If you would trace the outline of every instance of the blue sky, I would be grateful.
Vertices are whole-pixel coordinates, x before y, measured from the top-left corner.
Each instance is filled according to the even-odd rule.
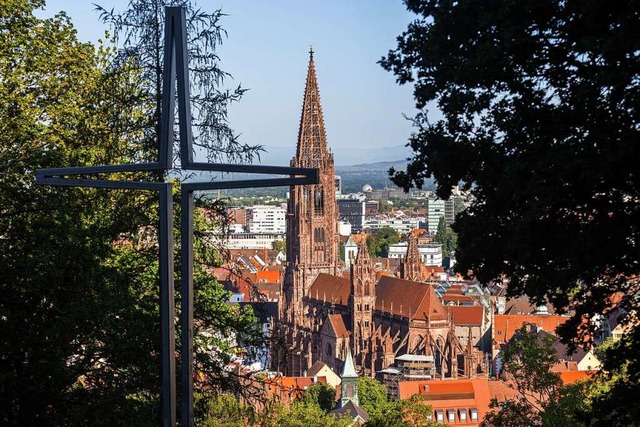
[[[241,141],[251,144],[262,144],[268,147],[295,147],[308,60],[309,44],[313,47],[329,145],[334,151],[337,165],[354,163],[359,148],[384,153],[384,148],[404,145],[412,130],[403,114],[412,116],[415,112],[411,86],[398,87],[393,75],[385,71],[376,63],[387,51],[395,46],[395,39],[414,18],[399,0],[302,1],[286,0],[237,0],[219,1],[201,0],[200,6],[212,9],[221,8],[227,15],[221,22],[229,34],[220,51],[223,69],[233,74],[233,80],[226,82],[230,87],[239,84],[250,89],[240,103],[231,106],[229,119],[233,128],[242,135]],[[92,3],[96,2],[107,9],[124,10],[128,2],[124,0],[47,0],[47,16],[63,9],[72,19],[82,41],[97,41],[107,28],[99,22]],[[396,156],[397,150],[388,150]]]

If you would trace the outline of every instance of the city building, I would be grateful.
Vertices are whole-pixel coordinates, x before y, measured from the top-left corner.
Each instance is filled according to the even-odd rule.
[[[423,263],[428,266],[442,266],[443,260],[442,249],[442,245],[438,243],[431,243],[427,244],[418,244],[418,252]],[[388,254],[388,258],[403,258],[407,252],[408,246],[408,242],[403,242],[397,244],[389,245]]]
[[[248,224],[249,233],[269,233],[284,234],[286,230],[286,224],[285,220],[286,212],[286,208],[282,206],[255,205],[249,209],[250,213]]]
[[[371,231],[378,230],[385,227],[389,227],[401,234],[406,234],[419,227],[422,218],[369,218],[365,220],[364,228]]]
[[[365,221],[365,202],[355,199],[340,199],[336,201],[338,206],[339,218],[350,223],[352,232],[355,233],[362,231]]]
[[[285,241],[285,235],[281,233],[230,233],[225,242],[225,247],[230,250],[241,249],[271,249],[274,241],[278,240]]]

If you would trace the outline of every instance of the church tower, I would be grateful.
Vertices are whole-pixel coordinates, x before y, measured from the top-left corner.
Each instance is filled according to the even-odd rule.
[[[321,273],[337,275],[339,271],[339,241],[337,209],[335,200],[334,163],[333,156],[328,150],[312,49],[309,61],[297,143],[296,154],[289,164],[293,167],[319,168],[319,183],[314,185],[294,186],[290,188],[288,203],[286,240],[287,262],[282,290],[279,302],[279,322],[289,333],[288,343],[289,349],[300,356],[292,358],[284,368],[288,375],[300,375],[310,367],[313,341],[308,317],[304,310],[303,300],[316,277]]]
[[[352,333],[351,342],[352,351],[355,356],[355,362],[361,373],[370,375],[370,372],[365,372],[372,364],[371,358],[373,357],[371,337],[373,329],[373,311],[375,307],[375,272],[372,261],[367,248],[366,239],[361,239],[356,257],[351,266],[351,276],[350,280],[351,288],[349,299],[349,305],[351,317],[351,329]]]
[[[400,269],[400,275],[402,279],[419,282],[423,282],[426,281],[425,272],[425,265],[419,253],[418,244],[418,237],[412,233],[409,238],[407,252],[404,258],[401,262]]]

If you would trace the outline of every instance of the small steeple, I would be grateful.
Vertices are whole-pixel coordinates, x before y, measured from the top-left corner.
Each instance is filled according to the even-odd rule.
[[[355,405],[359,405],[359,402],[357,390],[357,383],[358,375],[356,371],[350,349],[348,349],[344,367],[343,368],[341,376],[342,381],[341,384],[341,401],[340,406],[343,407],[351,400]]]
[[[357,371],[356,373],[355,367],[350,349],[347,349],[347,355],[346,357],[345,364],[342,371],[341,376],[342,379],[347,378],[358,378]]]

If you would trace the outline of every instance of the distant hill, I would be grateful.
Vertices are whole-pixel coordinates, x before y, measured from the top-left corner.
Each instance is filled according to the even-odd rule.
[[[402,145],[375,148],[357,147],[329,147],[334,155],[335,164],[339,167],[345,165],[368,164],[383,162],[388,163],[388,159],[405,159],[410,156],[411,150],[407,147]],[[264,146],[265,152],[261,153],[260,158],[260,163],[274,165],[288,165],[290,160],[295,154],[295,145],[290,147],[274,146]]]

